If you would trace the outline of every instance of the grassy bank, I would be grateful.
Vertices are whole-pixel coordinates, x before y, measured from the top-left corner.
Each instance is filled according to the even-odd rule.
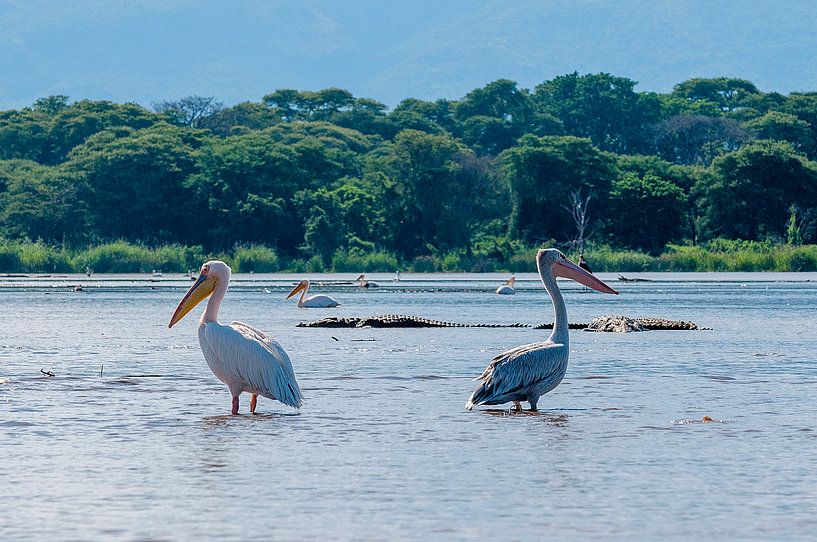
[[[205,260],[215,258],[224,260],[237,272],[391,272],[398,269],[408,272],[454,272],[461,271],[484,272],[498,271],[525,272],[535,270],[535,248],[521,249],[502,258],[485,255],[466,255],[462,252],[423,256],[402,263],[395,255],[383,252],[365,252],[357,250],[336,253],[328,263],[317,256],[307,259],[280,257],[273,248],[257,245],[239,245],[227,253],[207,253],[199,246],[170,245],[150,247],[119,241],[76,250],[50,246],[37,242],[0,240],[0,273],[83,273],[89,268],[98,273],[147,273],[157,269],[166,272],[184,272],[198,269]],[[817,245],[797,246],[755,242],[717,240],[695,246],[670,245],[662,255],[652,255],[631,251],[621,251],[602,246],[592,247],[586,255],[595,271],[611,272],[680,271],[817,271]]]

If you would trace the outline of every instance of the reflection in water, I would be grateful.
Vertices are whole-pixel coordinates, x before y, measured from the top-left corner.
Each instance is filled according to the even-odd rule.
[[[489,409],[479,410],[479,412],[492,416],[501,417],[528,417],[535,418],[557,427],[563,427],[567,425],[569,418],[566,414],[560,413],[553,413],[540,410],[534,411],[524,409],[520,410],[512,408],[507,409]]]
[[[202,420],[206,429],[210,429],[238,424],[259,423],[279,420],[283,418],[288,418],[300,416],[301,412],[286,412],[266,413],[256,412],[256,414],[240,413],[235,415],[229,414],[209,416],[205,416]]]

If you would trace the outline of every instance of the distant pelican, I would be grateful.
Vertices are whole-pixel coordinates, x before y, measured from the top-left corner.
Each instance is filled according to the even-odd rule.
[[[162,277],[163,276],[161,272],[162,271],[152,270],[151,278],[150,280],[156,282],[154,281],[159,281]]]
[[[512,295],[516,293],[514,288],[515,280],[516,280],[513,274],[510,279],[507,280],[505,284],[502,285],[496,289],[496,293],[502,295]]]
[[[288,294],[286,299],[293,297],[299,290],[301,293],[298,303],[298,307],[303,308],[328,308],[340,306],[340,303],[334,299],[326,295],[320,294],[306,297],[310,284],[309,280],[304,279],[300,281],[296,287]]]
[[[400,282],[400,272],[398,269],[395,273],[394,282]]]
[[[380,284],[373,282],[367,281],[364,274],[361,274],[355,281],[361,283],[358,285],[362,288],[378,288]]]
[[[545,288],[549,294],[555,310],[555,320],[552,333],[546,341],[524,345],[508,350],[495,357],[477,380],[482,384],[474,391],[466,404],[467,410],[479,405],[497,405],[512,401],[515,409],[521,410],[521,401],[528,401],[532,411],[536,411],[539,398],[559,385],[566,372],[569,354],[569,327],[566,309],[562,295],[556,281],[556,277],[566,277],[604,293],[619,294],[615,290],[571,261],[556,249],[543,249],[538,251],[536,258],[538,272]]]
[[[202,266],[198,279],[185,295],[177,307],[168,325],[169,329],[199,303],[212,294],[201,318],[198,330],[199,342],[208,365],[217,378],[228,386],[232,395],[232,414],[237,414],[239,409],[239,397],[242,392],[251,393],[250,412],[255,413],[258,395],[277,400],[291,407],[298,408],[302,405],[302,397],[289,357],[280,345],[255,328],[235,320],[226,326],[217,322],[218,311],[229,285],[231,270],[223,261],[209,261]]]

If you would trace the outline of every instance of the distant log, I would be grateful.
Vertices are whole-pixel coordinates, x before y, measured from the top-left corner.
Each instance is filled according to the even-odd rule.
[[[653,281],[649,279],[639,278],[632,278],[619,274],[618,276],[618,280],[624,282],[651,282]]]

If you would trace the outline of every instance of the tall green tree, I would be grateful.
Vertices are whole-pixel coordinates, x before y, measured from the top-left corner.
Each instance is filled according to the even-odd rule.
[[[643,151],[649,147],[648,127],[658,121],[661,110],[661,103],[656,94],[635,93],[636,81],[604,73],[583,75],[575,73],[560,76],[536,86],[533,98],[542,113],[549,113],[561,121],[567,134],[591,139],[594,144],[602,150],[633,154]]]
[[[295,254],[304,237],[304,225],[294,201],[295,194],[302,190],[313,190],[331,185],[345,176],[358,174],[360,170],[355,154],[339,139],[327,137],[318,138],[304,133],[298,126],[292,127],[284,126],[211,141],[197,154],[200,172],[190,177],[187,185],[191,188],[208,211],[207,245],[225,249],[237,242],[259,242],[272,245],[289,254]]]
[[[814,141],[809,123],[799,119],[795,116],[777,111],[772,111],[745,123],[744,127],[757,139],[770,139],[789,142],[796,151],[809,155],[814,155]]]
[[[145,128],[164,120],[161,116],[151,112],[136,104],[117,104],[107,101],[82,100],[62,109],[54,116],[49,137],[51,144],[47,163],[61,163],[66,159],[71,150],[84,142],[89,137],[101,131],[122,127],[137,129]]]
[[[202,143],[202,137],[197,133],[163,123],[140,130],[124,129],[100,132],[72,151],[64,168],[67,174],[81,181],[88,191],[85,197],[90,209],[89,221],[98,238],[150,242],[176,242],[182,239],[191,242],[199,242],[201,227],[207,220],[200,208],[196,208],[185,183],[186,178],[197,171],[195,152]]]
[[[479,159],[450,136],[439,136],[413,130],[405,130],[396,136],[394,142],[372,156],[369,163],[371,181],[383,204],[385,224],[394,250],[405,257],[412,257],[436,250],[447,250],[467,246],[472,236],[475,222],[483,213],[482,206],[490,205],[489,200],[478,200],[483,195],[491,193],[496,179]]]
[[[716,159],[712,165],[712,176],[705,178],[695,187],[701,198],[703,233],[708,237],[723,237],[749,240],[784,239],[792,204],[804,209],[817,208],[817,165],[796,152],[787,142],[760,140]]]
[[[80,181],[65,172],[64,168],[47,166],[25,160],[0,160],[0,230],[6,236],[14,238],[25,238],[53,243],[80,244],[92,240],[88,232],[90,210],[82,195],[84,191]]]
[[[717,104],[723,112],[729,112],[754,103],[753,99],[761,94],[753,83],[743,79],[723,77],[716,78],[695,78],[676,84],[671,95],[680,97],[692,102],[707,102]]]
[[[596,148],[589,139],[566,136],[561,137],[553,136],[539,137],[527,135],[520,139],[517,145],[505,151],[500,157],[510,189],[513,207],[509,222],[511,235],[529,242],[538,242],[544,239],[565,239],[571,236],[573,225],[570,212],[563,207],[569,203],[569,192],[580,189],[585,193],[592,192],[604,200],[609,192],[611,183],[615,175],[615,163],[612,157]]]
[[[633,173],[629,173],[613,182],[609,200],[609,206],[606,211],[607,221],[606,230],[612,242],[624,247],[644,250],[654,253],[660,253],[667,243],[680,241],[684,232],[687,212],[686,207],[687,197],[682,188],[669,181],[650,174],[640,177]]]

